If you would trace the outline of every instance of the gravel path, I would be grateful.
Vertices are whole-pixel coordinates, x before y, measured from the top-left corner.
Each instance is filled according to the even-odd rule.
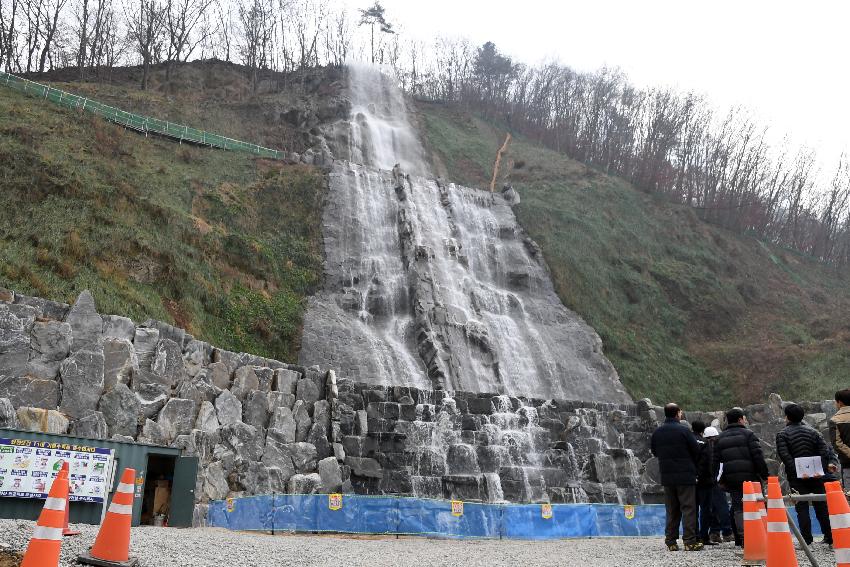
[[[179,567],[352,566],[384,567],[395,566],[453,566],[486,567],[527,565],[540,566],[588,565],[618,567],[656,567],[673,562],[691,567],[719,567],[740,565],[740,556],[730,543],[714,547],[702,552],[671,554],[664,549],[663,540],[655,538],[584,539],[533,542],[523,541],[463,541],[404,537],[399,539],[382,537],[342,536],[269,535],[253,533],[239,533],[213,528],[179,530],[164,528],[141,527],[132,529],[131,555],[138,556],[142,567]],[[24,550],[32,530],[32,522],[0,520],[0,549]],[[96,533],[96,526],[76,526],[83,534],[63,541],[61,566],[76,565],[74,558],[92,543]],[[833,553],[823,544],[814,544],[822,566],[834,565]],[[810,565],[800,552],[800,567]]]

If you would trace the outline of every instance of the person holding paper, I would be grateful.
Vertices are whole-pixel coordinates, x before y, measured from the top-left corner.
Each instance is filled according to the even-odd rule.
[[[786,426],[776,435],[776,451],[784,466],[789,486],[800,494],[825,494],[824,482],[837,480],[833,474],[838,470],[838,461],[835,454],[819,432],[804,422],[805,411],[801,406],[792,403],[785,406]],[[809,502],[799,502],[795,505],[800,531],[807,544],[811,544],[813,540],[809,507]],[[825,502],[813,502],[816,516],[824,537],[823,543],[832,545],[832,537],[828,510]]]

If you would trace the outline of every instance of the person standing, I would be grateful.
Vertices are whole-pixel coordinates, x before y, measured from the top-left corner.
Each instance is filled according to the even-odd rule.
[[[706,426],[703,421],[693,421],[691,427],[699,445],[699,455],[697,463],[697,482],[696,495],[698,510],[698,534],[701,542],[705,545],[715,545],[710,539],[710,530],[712,514],[712,488],[717,482],[712,470],[712,462],[711,447],[703,436]]]
[[[830,440],[837,454],[841,467],[841,482],[846,491],[850,486],[850,389],[843,389],[835,393],[835,404],[837,408],[837,412],[833,417],[829,419],[829,432]]]
[[[730,515],[730,507],[726,493],[720,487],[717,482],[717,474],[712,471],[712,474],[714,482],[711,488],[711,514],[709,532],[709,538],[712,543],[730,542],[734,540]],[[707,427],[704,432],[703,436],[705,441],[709,445],[712,458],[715,451],[716,442],[720,433],[716,427]]]
[[[700,551],[704,545],[697,539],[697,512],[696,501],[697,463],[699,456],[699,445],[695,436],[687,427],[680,423],[683,413],[675,403],[669,403],[664,408],[665,422],[655,430],[651,438],[651,452],[658,459],[661,477],[661,483],[664,487],[666,516],[665,542],[669,551],[678,551],[679,528],[682,524],[684,548],[689,551]]]
[[[776,434],[776,447],[777,453],[784,466],[789,486],[800,494],[825,494],[824,482],[836,480],[832,474],[838,470],[838,460],[819,432],[803,422],[805,410],[797,404],[790,404],[785,407],[786,427]],[[796,458],[816,457],[821,460],[825,475],[799,479],[796,468]],[[801,501],[796,503],[795,507],[798,519],[798,526],[806,544],[812,544],[811,520],[808,502]],[[832,540],[829,515],[825,502],[813,502],[816,516],[824,537],[823,543],[832,545]]]
[[[743,547],[743,482],[750,481],[761,482],[766,480],[769,473],[760,442],[756,435],[747,428],[747,418],[741,408],[733,408],[726,413],[727,426],[718,438],[713,456],[713,470],[721,475],[718,481],[730,495],[732,513],[735,525],[735,544]]]

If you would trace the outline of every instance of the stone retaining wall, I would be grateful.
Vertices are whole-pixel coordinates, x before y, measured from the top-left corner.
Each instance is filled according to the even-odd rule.
[[[176,447],[201,459],[197,488],[198,517],[203,517],[207,501],[255,494],[336,492],[379,493],[471,500],[638,503],[659,501],[657,464],[649,452],[649,437],[663,414],[648,400],[627,404],[525,399],[488,394],[418,390],[414,388],[367,385],[336,377],[335,373],[219,349],[165,323],[149,321],[139,325],[124,317],[98,314],[91,293],[83,292],[72,307],[0,289],[0,426],[102,439],[110,438]],[[782,425],[782,400],[773,394],[768,403],[746,407],[755,431],[762,437],[773,471],[779,470],[772,451],[775,434]],[[823,428],[834,406],[828,402],[804,404],[814,424]],[[688,412],[688,419],[721,420],[722,413]]]

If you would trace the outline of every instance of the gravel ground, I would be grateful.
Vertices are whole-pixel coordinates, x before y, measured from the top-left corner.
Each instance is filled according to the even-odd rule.
[[[139,527],[132,531],[131,555],[138,557],[142,567],[229,567],[306,566],[452,566],[486,567],[523,565],[546,566],[585,565],[619,567],[656,567],[673,562],[691,567],[740,566],[740,555],[730,543],[716,546],[701,552],[667,552],[660,538],[581,539],[533,542],[523,541],[466,541],[403,537],[399,539],[382,537],[322,535],[270,535],[254,533],[240,533],[211,528],[178,530],[165,528]],[[0,520],[0,548],[24,551],[33,526],[33,522]],[[80,536],[64,539],[61,566],[77,565],[75,557],[93,543],[97,527],[81,525],[75,527],[84,533]],[[821,566],[834,565],[833,553],[823,544],[814,544]],[[809,565],[801,551],[799,561],[802,567]]]

